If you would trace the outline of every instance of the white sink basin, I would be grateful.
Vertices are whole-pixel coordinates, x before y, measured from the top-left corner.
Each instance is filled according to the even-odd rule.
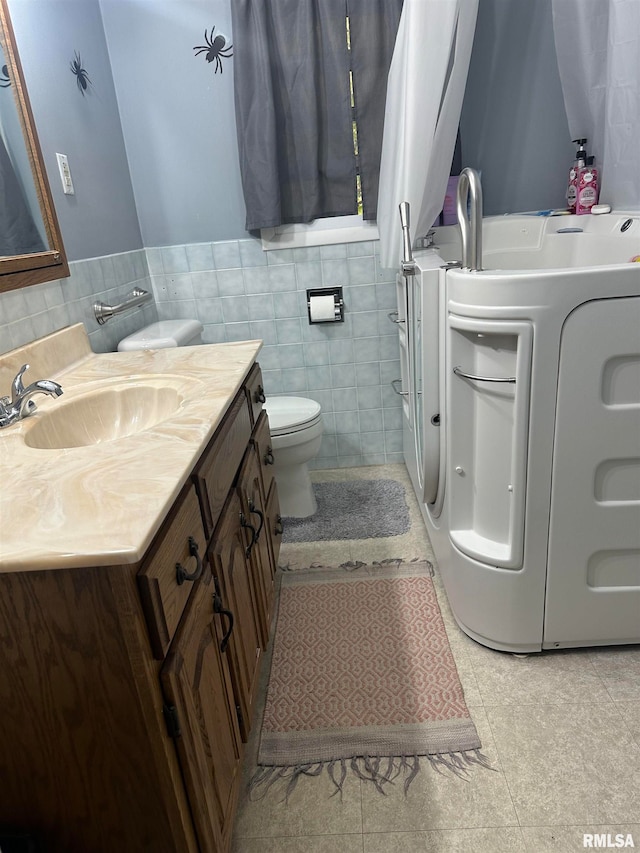
[[[180,390],[185,380],[170,377],[154,379],[149,379],[124,382],[77,395],[67,401],[62,398],[53,402],[47,410],[38,411],[32,418],[24,435],[25,444],[32,448],[45,449],[62,449],[96,445],[104,442],[117,440],[146,430],[171,417],[179,408],[184,399]]]

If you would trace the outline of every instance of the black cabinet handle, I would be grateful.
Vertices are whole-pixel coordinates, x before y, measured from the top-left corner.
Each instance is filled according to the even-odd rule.
[[[188,539],[189,549],[189,556],[196,558],[196,567],[194,573],[188,573],[181,563],[176,563],[176,581],[178,585],[182,585],[186,581],[195,581],[201,576],[203,568],[202,560],[199,554],[198,545],[195,539],[191,535]]]
[[[252,538],[250,543],[245,549],[245,555],[247,558],[250,554],[253,546],[257,540],[257,536],[255,528],[248,522],[244,514],[241,511],[240,516],[240,525],[244,528],[251,530],[252,534]]]
[[[223,654],[226,651],[234,625],[234,616],[232,611],[225,609],[222,605],[222,601],[217,590],[213,596],[213,607],[214,613],[218,614],[224,617],[228,620],[228,628],[220,644],[220,650]],[[216,588],[218,586],[216,580]]]
[[[255,534],[255,541],[258,540],[264,524],[264,516],[263,512],[255,507],[253,500],[249,500],[249,510],[251,514],[256,514],[259,518],[259,526]]]
[[[282,535],[284,528],[282,517],[278,515],[275,522],[274,529],[274,535]]]
[[[269,446],[264,456],[264,465],[275,465],[275,460],[272,448]]]
[[[266,403],[266,398],[263,387],[262,385],[259,385],[254,395],[255,402],[258,402],[262,404]]]

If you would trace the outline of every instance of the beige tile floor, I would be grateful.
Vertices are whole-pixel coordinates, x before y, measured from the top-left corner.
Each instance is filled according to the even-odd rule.
[[[366,783],[349,778],[341,798],[331,795],[333,789],[326,777],[302,778],[287,805],[276,790],[254,802],[243,787],[234,832],[233,853],[416,853],[570,853],[585,850],[584,833],[619,835],[632,837],[635,848],[640,848],[640,646],[605,649],[560,651],[520,657],[488,650],[468,638],[455,624],[436,570],[435,584],[466,700],[494,772],[476,768],[466,781],[423,768],[405,797],[401,788],[390,788],[384,797]],[[412,521],[410,531],[400,537],[283,546],[280,562],[297,569],[316,562],[333,566],[351,560],[373,561],[391,557],[435,559],[404,466],[390,466],[314,472],[314,480],[391,477],[404,483]],[[245,763],[245,780],[254,771],[261,707],[260,699]],[[267,681],[266,668],[262,675],[261,700]]]

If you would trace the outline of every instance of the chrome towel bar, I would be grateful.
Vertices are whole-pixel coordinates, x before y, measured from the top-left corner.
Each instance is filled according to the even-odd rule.
[[[453,373],[456,375],[467,379],[484,382],[499,383],[505,383],[516,384],[516,377],[490,377],[475,375],[463,372],[459,366],[453,367]]]

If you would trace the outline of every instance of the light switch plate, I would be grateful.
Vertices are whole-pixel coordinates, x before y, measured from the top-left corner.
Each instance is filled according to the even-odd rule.
[[[67,157],[65,154],[56,153],[56,156],[64,193],[73,195],[75,194]]]

